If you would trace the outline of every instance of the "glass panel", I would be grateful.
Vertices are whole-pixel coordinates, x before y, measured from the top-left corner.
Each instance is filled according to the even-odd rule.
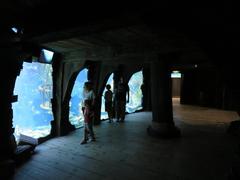
[[[171,78],[181,78],[181,73],[178,71],[173,71],[171,74]]]
[[[76,127],[77,128],[83,126],[83,115],[81,109],[81,103],[83,96],[82,98],[83,92],[83,87],[86,80],[87,82],[87,75],[88,71],[87,69],[83,69],[78,75],[75,81],[75,83],[71,94],[71,98],[69,104],[70,107],[69,118],[70,123]]]
[[[36,138],[43,137],[49,134],[51,129],[50,123],[53,119],[52,108],[51,104],[52,94],[52,66],[49,64],[44,64],[35,62],[31,63],[25,62],[23,64],[23,68],[21,71],[20,76],[17,77],[15,85],[14,94],[18,95],[18,101],[13,104],[13,125],[15,128],[15,136],[18,141],[19,133]]]
[[[52,57],[53,59],[54,52],[44,49],[42,49],[40,54],[39,61],[45,63],[51,63],[52,61]]]
[[[108,115],[106,111],[105,110],[105,102],[104,95],[106,91],[106,87],[105,87],[102,95],[102,99],[101,110],[101,119],[107,119],[108,117]],[[107,83],[106,84],[106,85],[109,84],[111,85],[111,89],[113,92],[113,72],[108,79]]]
[[[140,71],[132,75],[131,79],[130,79],[128,84],[129,86],[129,93],[130,97],[129,99],[129,103],[127,103],[126,107],[126,111],[129,113],[135,112],[136,111],[142,109],[142,95],[141,86],[143,82],[143,76],[142,71]]]

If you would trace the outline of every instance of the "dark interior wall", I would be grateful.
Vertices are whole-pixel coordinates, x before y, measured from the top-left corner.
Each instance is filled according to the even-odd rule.
[[[217,76],[215,71],[210,69],[202,69],[198,70],[197,71],[197,84],[198,104],[200,105],[210,107],[216,107],[217,105],[215,100],[217,99],[217,93],[216,95],[217,89]]]
[[[182,71],[182,79],[181,90],[181,94],[180,103],[183,104],[197,104],[197,94],[196,78],[196,74],[195,72],[191,70],[192,71]]]
[[[223,84],[223,90],[222,94],[223,98],[222,107],[225,109],[230,110],[234,110],[239,111],[240,109],[240,94],[239,75],[239,63],[235,61],[233,61],[235,59],[236,61],[236,57],[232,57],[232,61],[227,64],[222,65],[222,71],[224,83]]]
[[[181,103],[184,104],[189,104],[207,106],[212,106],[209,104],[209,100],[214,98],[213,97],[212,90],[213,92],[214,88],[215,87],[211,85],[214,84],[216,80],[212,79],[212,74],[206,73],[208,74],[204,73],[198,69],[191,69],[193,70],[188,70],[183,72],[182,84],[181,93]]]
[[[230,110],[235,110],[239,109],[239,94],[240,90],[238,86],[237,79],[232,77],[228,80],[222,72],[215,68],[199,68],[188,70],[183,71],[183,74],[181,90],[181,104],[190,104],[203,106],[223,109]]]

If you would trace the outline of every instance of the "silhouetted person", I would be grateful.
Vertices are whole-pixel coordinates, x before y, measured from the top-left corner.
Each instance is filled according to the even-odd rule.
[[[105,110],[108,114],[109,122],[110,124],[113,120],[112,121],[113,115],[113,104],[112,100],[113,96],[113,92],[111,90],[111,85],[109,84],[107,84],[106,87],[107,90],[104,95],[105,103]]]
[[[124,122],[125,118],[125,116],[126,102],[130,102],[129,101],[129,88],[127,84],[123,83],[123,79],[121,78],[115,89],[114,96],[115,105],[116,115],[117,122]],[[127,97],[127,101],[126,100]]]

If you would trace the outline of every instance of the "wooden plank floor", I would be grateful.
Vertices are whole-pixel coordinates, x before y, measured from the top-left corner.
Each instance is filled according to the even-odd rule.
[[[233,160],[237,145],[234,139],[225,133],[229,122],[238,118],[235,112],[229,112],[205,108],[201,108],[190,106],[185,106],[179,105],[175,100],[174,107],[174,118],[176,125],[182,130],[182,137],[175,139],[160,139],[149,137],[146,132],[146,128],[151,122],[151,112],[144,112],[127,115],[125,123],[114,123],[102,122],[100,126],[95,126],[97,141],[89,143],[85,145],[80,145],[80,141],[82,137],[82,129],[77,130],[69,135],[52,139],[36,147],[36,152],[29,161],[25,163],[17,169],[13,179],[20,180],[71,180],[106,180],[141,179],[148,180],[152,179],[171,180],[225,180],[230,169],[231,164]]]

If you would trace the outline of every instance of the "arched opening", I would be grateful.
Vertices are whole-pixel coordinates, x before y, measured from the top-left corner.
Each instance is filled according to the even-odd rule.
[[[72,90],[71,97],[69,104],[69,120],[71,124],[78,128],[82,126],[83,126],[83,115],[81,109],[82,104],[81,104],[83,96],[83,90],[84,82],[88,80],[87,79],[88,69],[85,68],[79,73],[76,79]]]
[[[108,115],[106,111],[105,110],[105,102],[104,95],[106,91],[106,87],[104,85],[104,89],[102,95],[101,111],[101,117],[99,118],[103,119],[107,119],[108,117]],[[113,72],[109,77],[107,83],[105,84],[110,84],[111,86],[111,87],[112,92],[114,87],[113,86],[114,81],[113,80]]]
[[[17,77],[15,85],[14,92],[18,97],[18,101],[13,104],[13,125],[15,129],[14,135],[18,141],[20,134],[30,136],[36,138],[44,137],[50,134],[51,126],[51,122],[53,119],[52,107],[51,103],[52,95],[52,89],[53,85],[52,80],[52,65],[35,62],[30,63],[28,62],[23,62],[23,68],[19,76]]]
[[[141,110],[142,108],[142,96],[141,86],[143,83],[143,75],[142,71],[140,71],[135,73],[134,73],[130,79],[128,83],[129,89],[129,104],[128,102],[126,106],[126,110],[128,113],[132,113],[138,110]]]

